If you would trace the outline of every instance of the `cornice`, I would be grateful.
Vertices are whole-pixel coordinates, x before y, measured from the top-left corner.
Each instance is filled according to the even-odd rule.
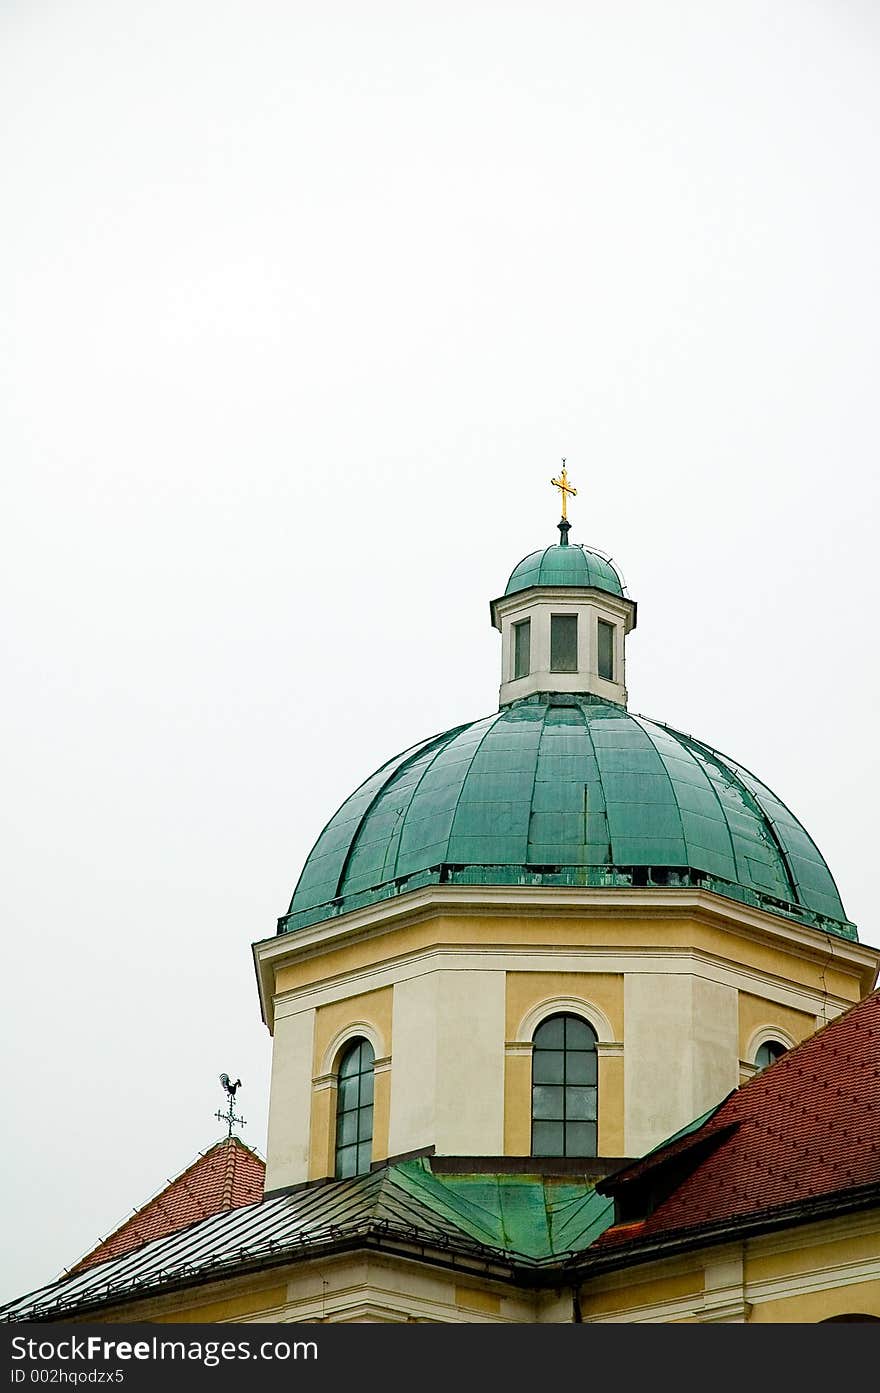
[[[880,966],[879,950],[728,899],[710,890],[695,887],[651,888],[428,885],[299,930],[256,942],[252,948],[264,1022],[273,1029],[274,974],[279,968],[307,960],[329,950],[380,936],[384,933],[438,916],[482,915],[497,918],[525,914],[532,919],[587,918],[610,917],[647,920],[688,918],[763,944],[770,942],[811,961],[827,965],[835,958],[857,972],[865,993],[872,988]]]
[[[592,604],[609,610],[625,621],[627,634],[637,626],[637,603],[627,596],[620,596],[599,587],[534,585],[490,601],[490,614],[493,627],[499,628],[498,617],[532,607],[539,603],[560,604]]]

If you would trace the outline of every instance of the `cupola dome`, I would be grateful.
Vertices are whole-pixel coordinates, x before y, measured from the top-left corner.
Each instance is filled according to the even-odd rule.
[[[625,592],[620,576],[610,560],[581,544],[566,544],[551,545],[533,552],[521,560],[511,573],[504,594],[509,596],[535,586],[587,587],[603,591],[622,598]]]
[[[309,856],[278,932],[286,932],[431,885],[701,889],[855,940],[828,865],[801,824],[776,795],[741,764],[691,736],[627,711],[625,640],[636,624],[636,608],[611,561],[592,549],[568,543],[567,497],[575,493],[564,468],[554,483],[563,496],[560,542],[529,554],[513,570],[503,595],[490,603],[491,619],[503,638],[499,712],[427,739],[390,760],[349,797],[328,824]]]

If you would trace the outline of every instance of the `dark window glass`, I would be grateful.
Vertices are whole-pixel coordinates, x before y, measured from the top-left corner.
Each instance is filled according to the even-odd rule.
[[[557,672],[574,672],[578,671],[577,654],[577,615],[552,615],[551,620],[551,670]]]
[[[575,1122],[566,1122],[566,1155],[590,1157],[597,1155],[597,1126],[595,1122]]]
[[[579,1017],[571,1016],[563,1016],[565,1048],[569,1050],[595,1050],[596,1037],[591,1027]]]
[[[369,1172],[372,1154],[374,1051],[366,1039],[357,1039],[347,1047],[340,1061],[337,1084],[336,1144],[336,1176],[341,1179]]]
[[[588,1157],[597,1155],[597,1056],[595,1031],[580,1018],[566,1013],[547,1018],[536,1030],[533,1040],[532,1124],[532,1154],[536,1156],[575,1156]]]
[[[565,1016],[557,1015],[546,1019],[541,1025],[534,1038],[534,1042],[537,1046],[540,1036],[540,1049],[563,1050],[565,1045]]]
[[[357,1108],[359,1097],[359,1076],[355,1076],[347,1078],[340,1078],[338,1086],[337,1103],[340,1114]]]
[[[565,1056],[563,1050],[553,1050],[547,1049],[534,1054],[533,1067],[533,1081],[534,1085],[543,1084],[564,1084],[564,1074]]]
[[[598,675],[602,678],[608,680],[614,680],[614,626],[603,620],[598,620]]]
[[[595,1086],[597,1082],[597,1056],[595,1050],[585,1051],[569,1051],[566,1060],[566,1076],[568,1084],[587,1084]]]
[[[530,674],[530,620],[526,620],[513,625],[514,647],[514,679],[520,678]]]
[[[532,1153],[536,1156],[559,1156],[564,1154],[564,1123],[534,1121],[533,1126],[533,1140]]]
[[[757,1050],[755,1058],[756,1068],[760,1071],[766,1068],[786,1052],[786,1047],[779,1042],[771,1040],[764,1043]]]
[[[564,1121],[564,1089],[560,1086],[546,1086],[534,1085],[532,1097],[533,1105],[533,1115],[534,1119]]]
[[[565,1089],[565,1100],[566,1116],[572,1120],[587,1121],[596,1121],[596,1088],[592,1086],[570,1086]]]

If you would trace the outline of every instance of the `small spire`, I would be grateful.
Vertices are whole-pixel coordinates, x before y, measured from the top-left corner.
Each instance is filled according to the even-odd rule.
[[[568,534],[570,527],[567,517],[567,499],[569,495],[576,496],[578,491],[569,483],[568,478],[565,458],[562,458],[562,469],[559,477],[551,480],[552,485],[560,490],[562,505],[562,519],[559,525],[561,536],[561,545],[568,546]]]
[[[218,1120],[227,1124],[227,1139],[232,1138],[234,1127],[247,1125],[245,1119],[237,1115],[234,1110],[236,1093],[241,1084],[240,1078],[233,1084],[228,1074],[224,1073],[219,1076],[228,1100],[228,1105],[225,1113],[218,1110],[214,1115]]]

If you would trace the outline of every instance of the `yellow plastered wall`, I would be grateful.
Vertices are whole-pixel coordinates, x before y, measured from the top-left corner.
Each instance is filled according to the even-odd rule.
[[[814,1033],[817,1027],[815,1016],[751,994],[739,991],[739,1038],[740,1058],[747,1063],[755,1063],[748,1053],[751,1041],[757,1031],[763,1028],[779,1028],[797,1044]]]
[[[829,1287],[822,1290],[805,1290],[779,1299],[755,1303],[749,1312],[748,1323],[817,1323],[844,1315],[868,1315],[880,1319],[880,1280],[874,1278],[840,1287]]]
[[[531,1151],[531,1053],[518,1038],[518,1032],[526,1014],[544,1003],[559,998],[576,998],[596,1007],[610,1021],[616,1042],[623,1043],[623,978],[622,974],[554,972],[507,972],[506,1004],[505,1114],[504,1133],[505,1155],[529,1155]],[[624,1155],[623,1057],[603,1055],[600,1050],[598,1082],[598,1154],[603,1157]]]
[[[660,1275],[649,1280],[636,1281],[608,1290],[592,1290],[588,1287],[581,1291],[580,1299],[582,1318],[588,1320],[611,1315],[618,1315],[637,1312],[639,1308],[658,1306],[692,1299],[695,1308],[701,1303],[704,1290],[704,1274],[701,1268],[684,1273],[676,1272]]]
[[[849,1233],[829,1238],[822,1243],[796,1244],[784,1251],[762,1252],[758,1244],[746,1250],[744,1273],[747,1284],[802,1278],[818,1270],[833,1268],[844,1264],[880,1261],[880,1221],[873,1232],[853,1234]]]
[[[600,1052],[598,1072],[598,1151],[600,1156],[617,1157],[625,1155],[625,1108],[624,1085],[624,1060],[622,1056],[603,1056]]]
[[[507,1041],[515,1041],[521,1023],[526,1015],[544,1002],[561,997],[576,997],[596,1006],[610,1021],[617,1041],[623,1041],[623,974],[554,972],[507,972],[506,1021]]]
[[[484,1314],[497,1315],[501,1313],[501,1297],[492,1292],[483,1290],[478,1288],[455,1285],[454,1292],[456,1305],[467,1310],[480,1312]]]
[[[742,1298],[741,1318],[749,1323],[815,1323],[850,1313],[880,1317],[880,1218],[868,1222],[861,1216],[856,1220],[861,1230],[852,1232],[852,1220],[844,1216],[833,1224],[823,1223],[820,1233],[799,1225],[744,1243],[742,1251],[741,1279],[736,1289]],[[637,1267],[586,1282],[580,1293],[583,1319],[665,1320],[677,1322],[714,1320],[712,1272],[718,1270],[719,1248],[710,1246],[651,1265],[650,1275],[643,1277]]]
[[[362,993],[319,1007],[316,1013],[315,1033],[314,1076],[318,1078],[324,1071],[325,1056],[334,1039],[343,1031],[355,1023],[363,1022],[373,1029],[381,1042],[381,1047],[377,1052],[377,1058],[389,1057],[391,1053],[392,1007],[392,989],[387,987]],[[334,1069],[338,1061],[330,1060],[329,1068]]]
[[[505,1059],[504,1144],[504,1154],[511,1156],[528,1156],[531,1152],[531,1113],[530,1108],[531,1086],[531,1052],[522,1050],[514,1052],[507,1048]]]
[[[312,1096],[309,1161],[309,1179],[313,1180],[333,1175],[335,1158],[334,1154],[336,1101],[337,1091],[332,1083],[314,1086]]]
[[[177,1310],[171,1309],[162,1314],[160,1321],[170,1323],[211,1323],[235,1320],[243,1316],[259,1316],[265,1319],[269,1313],[285,1307],[287,1291],[286,1284],[269,1288],[264,1288],[249,1295],[239,1295]]]
[[[389,929],[377,936],[328,948],[312,957],[276,970],[276,993],[302,989],[340,975],[358,972],[409,954],[442,946],[474,945],[524,947],[552,946],[553,950],[585,950],[594,944],[607,948],[653,949],[661,942],[665,950],[693,949],[820,993],[828,992],[855,1003],[862,995],[858,971],[811,960],[776,943],[760,941],[752,935],[739,933],[733,924],[730,932],[697,919],[670,915],[663,905],[638,917],[530,917],[523,915],[436,914],[416,923]]]
[[[488,954],[516,951],[589,954],[592,947],[633,957],[633,971],[644,971],[638,960],[642,949],[702,955],[747,971],[750,985],[765,976],[769,981],[786,981],[809,992],[835,992],[841,1001],[857,1001],[861,990],[858,968],[813,961],[781,942],[763,940],[731,923],[729,930],[698,917],[672,915],[659,903],[656,912],[642,910],[638,916],[528,916],[524,914],[436,913],[348,943],[328,944],[321,952],[277,969],[277,993],[292,992],[307,999],[312,986],[348,977],[356,994],[316,1009],[313,1080],[330,1071],[324,1057],[329,1044],[346,1025],[360,1019],[369,1023],[391,1053],[392,986],[357,993],[358,976],[383,965],[445,948],[479,948]],[[524,1015],[543,999],[559,996],[581,997],[598,1007],[611,1023],[616,1041],[625,1044],[623,974],[605,972],[540,972],[507,970],[505,994],[504,1127],[499,1141],[508,1155],[528,1155],[531,1148],[531,1066],[528,1042],[510,1048]],[[599,1073],[599,1152],[606,1156],[626,1155],[623,1057],[600,1050]],[[759,995],[745,993],[731,1025],[731,1046],[746,1049],[750,1030],[774,1020],[798,1041],[813,1032],[814,1020],[809,1013],[763,1001]],[[327,1079],[313,1085],[308,1173],[312,1179],[333,1173],[334,1083]],[[392,1074],[381,1067],[377,1068],[374,1125],[374,1160],[387,1156]]]
[[[747,1249],[744,1270],[747,1294],[752,1288],[768,1294],[777,1283],[781,1289],[779,1297],[754,1302],[748,1319],[753,1322],[816,1322],[844,1314],[859,1313],[880,1317],[880,1224],[879,1220],[873,1231],[831,1236],[821,1243],[809,1242],[781,1251],[762,1251],[759,1243]],[[860,1275],[865,1279],[856,1281],[840,1279]]]
[[[316,1012],[315,1026],[309,1169],[309,1179],[316,1179],[332,1175],[335,1167],[335,1137],[336,1091],[335,1082],[324,1073],[335,1073],[339,1059],[327,1057],[333,1041],[351,1026],[361,1023],[368,1025],[378,1037],[377,1064],[374,1081],[373,1160],[383,1160],[388,1154],[391,1072],[386,1062],[390,1057],[392,1044],[392,988],[387,987],[357,995],[319,1007]]]

